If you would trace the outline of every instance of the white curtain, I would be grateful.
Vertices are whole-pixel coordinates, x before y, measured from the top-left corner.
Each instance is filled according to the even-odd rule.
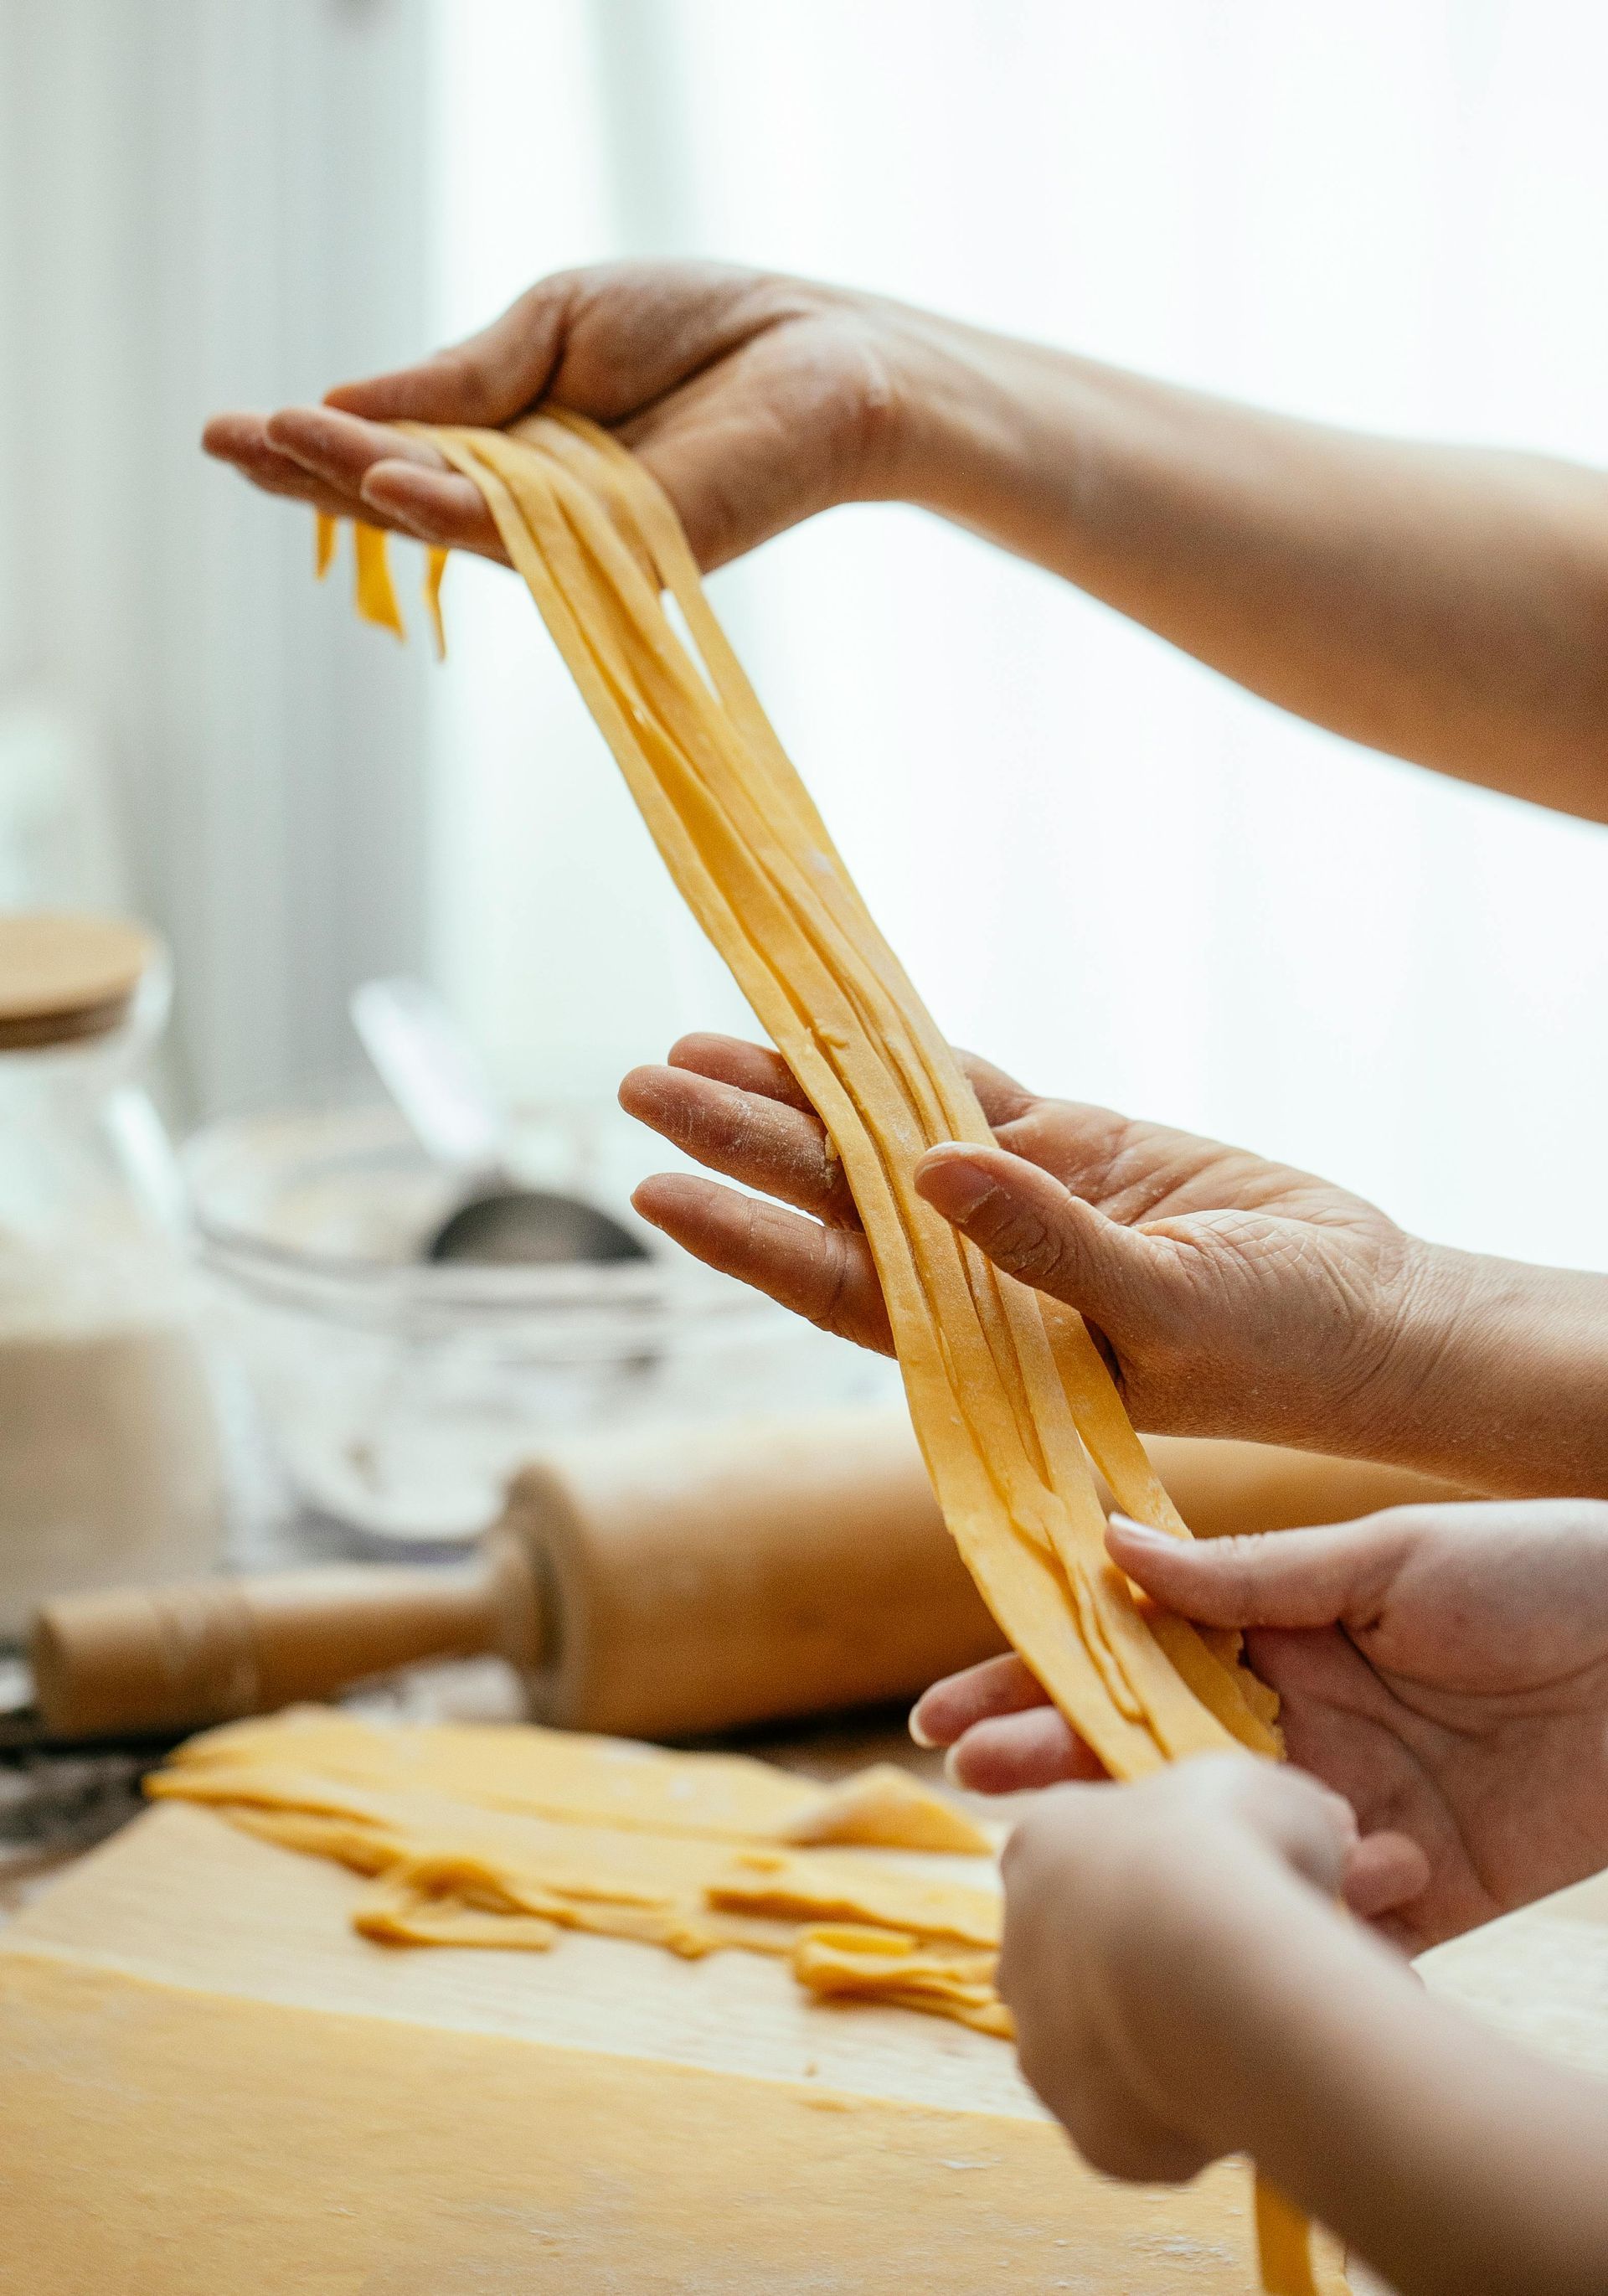
[[[1608,17],[1587,0],[1372,0],[1291,8],[1279,0],[1153,0],[1115,10],[1098,0],[599,0],[595,7],[480,0],[443,9],[446,316],[465,326],[543,269],[605,251],[700,253],[849,280],[1190,382],[1372,430],[1511,443],[1608,462],[1608,140],[1600,133]],[[718,579],[718,601],[882,921],[947,1028],[1040,1086],[1223,1135],[1346,1179],[1424,1233],[1492,1250],[1608,1267],[1606,835],[1391,763],[1282,718],[1064,587],[909,511],[855,507],[818,521]],[[445,822],[436,846],[442,968],[516,1078],[595,1085],[688,1026],[731,1021],[734,1001],[679,917],[603,755],[505,583],[463,570],[457,665],[440,692]]]
[[[63,868],[96,839],[57,840],[44,896],[93,900],[117,884],[176,944],[178,1112],[311,1089],[353,1064],[344,993],[366,973],[421,963],[426,938],[427,662],[381,643],[311,584],[310,521],[257,496],[199,454],[201,425],[214,408],[314,396],[332,378],[408,355],[434,324],[427,248],[435,210],[428,0],[0,0],[0,898],[29,898],[29,853],[4,849],[59,776],[86,805],[102,786],[122,846],[115,865]]]

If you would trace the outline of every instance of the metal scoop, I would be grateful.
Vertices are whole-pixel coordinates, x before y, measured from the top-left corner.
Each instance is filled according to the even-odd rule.
[[[394,1102],[431,1160],[460,1177],[461,1200],[425,1242],[420,1256],[430,1260],[497,1265],[567,1265],[646,1259],[647,1249],[620,1221],[578,1197],[524,1185],[509,1171],[506,1155],[507,1114],[484,1070],[443,1003],[422,981],[400,978],[369,981],[354,991],[349,1008],[356,1031]]]

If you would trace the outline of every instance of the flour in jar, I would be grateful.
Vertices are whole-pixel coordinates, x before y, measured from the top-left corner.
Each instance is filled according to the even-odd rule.
[[[167,1252],[137,1242],[96,1243],[79,1251],[42,1248],[0,1232],[0,1640],[21,1636],[37,1603],[56,1595],[116,1584],[171,1580],[207,1570],[216,1565],[224,1517],[224,1471],[215,1400],[200,1341],[189,1273]]]

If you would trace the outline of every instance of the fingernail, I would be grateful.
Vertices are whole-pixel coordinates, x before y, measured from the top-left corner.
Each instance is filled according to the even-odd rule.
[[[958,1773],[957,1763],[961,1742],[956,1742],[945,1754],[943,1765],[944,1776],[950,1784],[964,1791],[964,1782]]]
[[[907,1721],[908,1733],[914,1742],[923,1750],[932,1750],[939,1742],[926,1732],[920,1720],[920,1706],[911,1710]]]
[[[1109,1527],[1120,1529],[1126,1536],[1153,1545],[1173,1543],[1167,1533],[1144,1524],[1120,1512],[1113,1511],[1108,1519]]]
[[[945,1159],[933,1171],[940,1179],[948,1216],[956,1220],[969,1219],[988,1198],[998,1192],[996,1182],[988,1173],[964,1160]]]

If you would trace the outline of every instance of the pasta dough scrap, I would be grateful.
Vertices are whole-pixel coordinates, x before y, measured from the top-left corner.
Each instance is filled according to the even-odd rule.
[[[989,1855],[993,1847],[987,1834],[963,1813],[907,1771],[884,1763],[857,1773],[833,1786],[783,1822],[777,1828],[778,1838],[796,1845],[857,1844],[919,1849],[952,1854]]]
[[[1258,2171],[1253,2183],[1253,2213],[1259,2276],[1266,2296],[1320,2296],[1309,2220],[1276,2188],[1269,2184]]]
[[[375,1725],[336,1710],[309,1707],[224,1726],[193,1738],[174,1752],[167,1775],[271,1765],[312,1771],[327,1780],[438,1793],[464,1804],[551,1818],[743,1841],[772,1838],[804,1845],[858,1844],[988,1856],[989,1838],[943,1796],[891,1764],[874,1767],[826,1788],[746,1756],[677,1752],[612,1737],[529,1726],[440,1725],[424,1728]]]
[[[446,660],[447,643],[441,601],[441,586],[448,555],[447,551],[432,546],[427,551],[423,595],[432,630],[438,660]]]
[[[1004,2038],[1014,2038],[1011,2015],[994,1990],[996,1956],[943,1948],[909,1935],[856,1923],[814,1926],[802,1934],[790,1956],[792,1973],[799,1982],[824,1997],[870,1999],[940,2013]]]
[[[915,1961],[886,1956],[880,1989],[871,1968],[849,1989],[1001,2030],[987,2017],[1001,1922],[998,1894],[938,1873],[923,1855],[896,1864],[862,1849],[791,1849],[774,1841],[779,1801],[818,1808],[820,1794],[807,1784],[741,1758],[670,1754],[533,1728],[381,1729],[313,1709],[275,1721],[230,1726],[193,1741],[147,1784],[153,1799],[199,1801],[258,1837],[339,1862],[380,1883],[353,1916],[358,1931],[380,1942],[548,1949],[565,1928],[636,1939],[692,1959],[731,1947],[790,1958],[813,1930],[839,1923],[890,1933]],[[512,1792],[555,1804],[567,1788],[568,1808],[559,1816],[509,1806]],[[600,1813],[598,1786],[618,1773],[634,1788]],[[657,1831],[644,1821],[654,1799],[681,1821],[682,1832]],[[934,1973],[958,1957],[964,1967],[947,1992]],[[747,1839],[734,1818],[737,1800],[747,1805]],[[544,1791],[537,1775],[546,1767],[558,1783]],[[695,1831],[701,1814],[720,1830]]]

